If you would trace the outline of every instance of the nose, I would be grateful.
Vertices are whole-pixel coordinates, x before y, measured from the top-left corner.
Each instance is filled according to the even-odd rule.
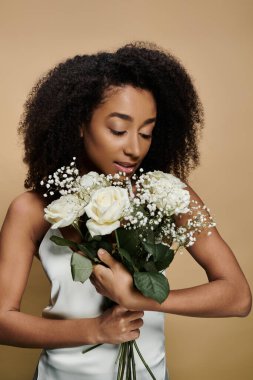
[[[131,157],[136,160],[137,159],[140,157],[141,151],[140,143],[138,134],[129,134],[129,135],[125,142],[124,147],[124,152],[126,155]]]

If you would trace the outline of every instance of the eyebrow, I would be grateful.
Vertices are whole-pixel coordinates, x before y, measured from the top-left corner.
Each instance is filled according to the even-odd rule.
[[[115,112],[110,113],[107,117],[107,118],[114,117],[118,117],[124,120],[131,121],[132,123],[133,119],[130,115],[129,115],[121,113]],[[152,123],[156,121],[156,118],[150,118],[146,120],[143,124],[144,125],[146,125]]]

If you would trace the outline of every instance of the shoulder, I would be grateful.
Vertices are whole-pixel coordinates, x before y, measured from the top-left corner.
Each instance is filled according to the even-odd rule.
[[[33,191],[26,191],[16,196],[18,197],[14,198],[10,205],[9,210],[14,210],[19,213],[27,213],[25,212],[32,213],[41,210],[46,206],[46,202],[45,201],[41,195]]]
[[[32,221],[36,223],[42,220],[44,208],[46,207],[46,203],[41,195],[33,191],[26,191],[15,198],[11,203],[8,210],[7,214],[14,214],[16,218],[31,218]]]
[[[49,227],[49,223],[44,219],[44,209],[47,205],[45,200],[43,196],[33,191],[26,191],[17,196],[11,203],[8,209],[5,221],[8,225],[16,226],[16,228],[22,227],[31,237],[34,242],[39,241]]]
[[[204,203],[200,197],[197,193],[190,185],[188,182],[184,181],[185,186],[186,185],[184,189],[188,191],[190,195],[190,199],[191,201],[193,200],[197,201],[201,204],[205,204]]]
[[[189,197],[190,201],[189,205],[191,209],[191,212],[188,212],[184,214],[179,214],[175,216],[175,221],[177,225],[185,225],[189,218],[195,216],[200,210],[202,214],[207,216],[210,217],[209,209],[207,208],[205,203],[204,202],[194,189],[185,181],[182,182],[185,184],[184,190],[185,190],[189,192]]]

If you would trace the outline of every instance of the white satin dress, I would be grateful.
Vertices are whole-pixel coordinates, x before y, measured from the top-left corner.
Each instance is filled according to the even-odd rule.
[[[58,246],[50,240],[50,235],[56,235],[62,237],[60,230],[53,230],[50,228],[45,235],[40,245],[39,251],[39,255],[43,268],[52,284],[50,305],[44,308],[42,316],[46,318],[66,319],[85,318],[91,318],[102,314],[101,308],[104,298],[96,290],[89,280],[84,283],[74,282],[71,275],[70,261],[72,252],[70,248]],[[104,344],[84,354],[81,352],[91,345],[85,345],[68,348],[46,349],[42,350],[34,376],[33,380],[116,380],[117,368],[115,364],[119,346],[112,344]],[[136,341],[141,352],[146,362],[151,369],[157,380],[169,380],[166,364],[164,328],[164,313],[149,311],[144,311],[143,325],[140,329],[140,336]],[[134,348],[135,355],[137,380],[151,380],[151,377],[144,366],[137,353]]]

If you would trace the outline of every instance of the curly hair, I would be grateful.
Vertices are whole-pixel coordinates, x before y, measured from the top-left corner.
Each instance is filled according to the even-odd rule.
[[[59,64],[39,80],[32,89],[24,106],[24,110],[18,129],[23,138],[25,152],[23,161],[28,165],[28,171],[24,184],[25,188],[41,192],[40,181],[61,166],[69,164],[73,156],[77,156],[77,167],[83,160],[83,144],[79,132],[81,125],[89,125],[94,110],[105,100],[106,90],[112,86],[132,85],[133,87],[148,90],[153,94],[157,107],[157,119],[150,148],[141,165],[144,171],[153,170],[159,170],[172,173],[185,181],[191,170],[199,165],[199,158],[198,142],[203,124],[203,108],[190,76],[180,62],[169,52],[153,43],[142,41],[136,41],[127,44],[113,52],[100,51],[95,54],[87,55],[77,55]]]

